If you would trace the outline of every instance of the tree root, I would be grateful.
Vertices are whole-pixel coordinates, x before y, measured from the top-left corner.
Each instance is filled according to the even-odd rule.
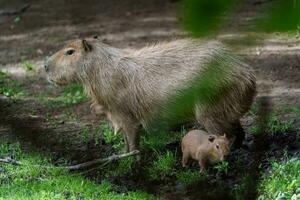
[[[139,154],[139,150],[135,150],[128,153],[113,155],[106,158],[101,158],[86,162],[74,165],[68,166],[57,166],[37,165],[33,165],[25,164],[19,161],[13,159],[9,157],[2,159],[0,159],[0,163],[4,163],[9,164],[20,166],[30,166],[34,167],[51,168],[66,169],[71,171],[78,170],[86,169],[87,168],[94,165],[98,165],[101,164],[100,167],[102,167],[112,162],[126,157],[133,156]]]

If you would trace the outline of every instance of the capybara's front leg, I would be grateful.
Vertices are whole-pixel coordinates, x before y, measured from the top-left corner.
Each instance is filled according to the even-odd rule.
[[[187,167],[189,157],[188,153],[184,152],[183,151],[182,160],[182,167],[185,167],[183,168]]]
[[[199,159],[200,173],[204,173],[206,164],[206,160],[202,158]]]

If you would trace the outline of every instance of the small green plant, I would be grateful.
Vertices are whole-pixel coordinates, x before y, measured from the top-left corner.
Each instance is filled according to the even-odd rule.
[[[276,116],[273,112],[269,118],[267,122],[267,130],[265,130],[269,133],[279,133],[286,132],[292,130],[292,126],[294,122],[294,119],[291,119],[287,121],[284,121],[280,120],[278,116]],[[260,130],[259,131],[259,127],[255,125],[256,126],[251,127],[250,131],[255,134],[258,134]]]
[[[200,173],[200,171],[198,170],[192,170],[191,169],[187,170],[178,172],[176,176],[178,181],[186,187],[194,184],[207,178],[207,174],[205,173]]]
[[[111,176],[116,177],[124,175],[128,173],[132,172],[133,168],[133,163],[134,165],[135,161],[134,157],[127,157],[117,161],[117,162],[111,170],[110,168],[106,174],[106,176],[110,177]]]
[[[25,61],[21,61],[23,62],[21,63],[23,68],[27,71],[32,71],[34,68],[35,67],[34,64],[27,60],[23,60]]]
[[[271,164],[271,171],[267,174],[263,175],[263,177],[260,183],[258,188],[260,196],[260,199],[296,199],[300,197],[300,160],[297,156],[296,158],[286,158],[284,162],[272,161]]]
[[[55,108],[77,104],[87,99],[82,86],[78,84],[71,84],[63,88],[63,94],[57,97],[53,97],[45,96],[45,93],[42,93],[37,97],[39,102],[40,102],[48,107],[53,108]],[[48,93],[49,91],[45,92]]]
[[[103,137],[106,143],[113,145],[113,148],[117,150],[120,150],[123,145],[123,140],[120,134],[116,134],[116,136],[113,131],[109,126],[107,123],[102,123],[100,126],[100,127],[102,131]]]
[[[171,176],[175,174],[175,170],[174,168],[177,162],[176,157],[171,151],[167,151],[166,153],[158,156],[158,158],[149,169],[149,175],[151,180],[160,180],[164,179],[169,176]]]
[[[300,114],[300,106],[291,106],[293,107],[288,107],[284,108],[284,112],[287,113],[291,113]]]
[[[7,73],[0,70],[0,94],[1,94],[8,97],[16,98],[20,97],[25,96],[26,93],[21,89],[21,84],[23,84],[19,81],[11,79]]]
[[[215,169],[219,172],[227,174],[228,172],[229,167],[229,163],[226,161],[225,161],[218,163],[215,167],[214,165],[214,169]]]
[[[78,84],[72,84],[64,88],[63,97],[63,102],[67,105],[80,103],[82,101],[86,99],[86,95],[84,93],[82,86]]]

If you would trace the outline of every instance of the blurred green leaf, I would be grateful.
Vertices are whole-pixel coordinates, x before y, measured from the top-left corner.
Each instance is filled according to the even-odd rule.
[[[270,8],[269,14],[268,12],[266,16],[266,17],[262,19],[259,23],[259,27],[266,31],[270,32],[273,31],[284,32],[293,30],[297,30],[300,25],[300,1],[298,0],[276,0]]]
[[[236,1],[234,0],[184,0],[180,11],[180,16],[182,19],[182,23],[185,28],[189,31],[196,36],[203,36],[208,34],[217,30],[224,19],[224,14],[230,10],[233,6]]]

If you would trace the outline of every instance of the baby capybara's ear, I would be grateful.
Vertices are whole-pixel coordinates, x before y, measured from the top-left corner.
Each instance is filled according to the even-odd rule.
[[[211,143],[212,142],[215,140],[215,136],[211,135],[210,135],[208,139]]]
[[[88,41],[84,39],[83,38],[82,43],[83,47],[86,52],[90,52],[92,49],[92,45],[88,43]]]

